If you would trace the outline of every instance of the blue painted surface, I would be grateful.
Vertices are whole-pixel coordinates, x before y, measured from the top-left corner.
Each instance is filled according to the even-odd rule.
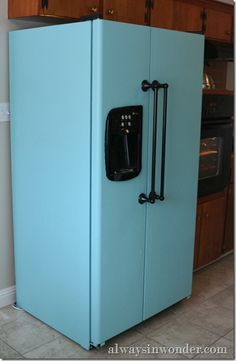
[[[13,198],[17,304],[43,321],[87,348],[90,342],[90,165],[90,104],[91,82],[91,22],[48,27],[23,31],[17,31],[10,34],[11,115],[12,172],[13,178]]]
[[[140,206],[138,202],[138,195],[146,189],[147,171],[148,104],[148,96],[142,92],[141,87],[142,80],[149,77],[150,28],[106,21],[95,21],[94,25],[93,58],[93,95],[92,172],[92,255],[91,272],[92,276],[91,293],[92,310],[91,321],[91,333],[94,344],[98,344],[142,321],[144,263],[145,219],[145,207]],[[143,128],[143,135],[142,170],[140,175],[132,180],[121,182],[112,182],[106,178],[104,157],[105,127],[106,119],[110,109],[129,105],[143,105],[144,109]]]
[[[144,319],[149,317],[191,294],[195,227],[199,153],[201,107],[202,89],[203,55],[204,36],[151,28],[151,63],[150,78],[169,83],[168,99],[167,126],[165,194],[165,201],[147,206],[147,220],[145,274],[144,309]],[[163,93],[160,89],[158,120],[158,127],[156,188],[159,193],[160,187],[160,166]],[[149,168],[148,178],[150,181],[151,159],[151,142],[149,141]],[[150,107],[150,121],[152,121],[152,112],[153,102],[151,98]],[[149,138],[150,140],[152,135],[150,129]]]
[[[11,120],[14,228],[16,263],[17,301],[20,306],[88,349],[91,343],[96,346],[191,293],[191,285],[195,216],[199,146],[203,41],[201,36],[120,23],[97,20],[95,21],[13,32],[10,36],[11,108]],[[138,177],[125,182],[111,182],[106,178],[104,152],[106,116],[112,108],[129,105],[142,105],[144,110],[143,133],[142,171]],[[142,93],[141,83],[144,79],[164,81],[170,83],[168,114],[166,186],[166,201],[155,205],[140,205],[137,200],[140,193],[149,192],[152,128],[153,93]],[[160,163],[160,123],[157,158]],[[157,168],[157,181],[160,176]]]

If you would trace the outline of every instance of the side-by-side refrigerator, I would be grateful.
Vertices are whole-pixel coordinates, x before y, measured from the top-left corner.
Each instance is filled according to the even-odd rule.
[[[10,32],[10,86],[13,208],[17,305],[86,348],[101,345],[110,338],[149,318],[191,294],[198,173],[204,38],[200,35],[107,21],[91,21]]]

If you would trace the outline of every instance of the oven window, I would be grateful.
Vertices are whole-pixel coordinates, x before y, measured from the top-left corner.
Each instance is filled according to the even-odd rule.
[[[223,139],[220,137],[212,137],[210,138],[203,138],[201,139],[200,148],[200,154],[199,175],[199,179],[205,179],[218,176],[220,174],[221,170],[222,159],[223,151],[222,153],[223,143]]]

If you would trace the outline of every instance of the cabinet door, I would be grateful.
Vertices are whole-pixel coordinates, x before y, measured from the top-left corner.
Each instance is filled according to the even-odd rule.
[[[197,5],[180,1],[175,1],[174,4],[174,10],[173,29],[181,31],[200,32],[202,29],[202,19],[201,15],[202,11],[202,7]]]
[[[154,2],[154,6],[151,12],[151,25],[163,28],[167,28],[175,30],[184,31],[200,32],[202,27],[202,21],[201,14],[202,10],[201,6],[200,6],[182,1],[170,0],[157,0]]]
[[[225,228],[224,241],[222,249],[222,252],[225,253],[233,249],[234,245],[233,246],[234,240],[234,184],[230,184],[228,188],[227,207],[226,211]]]
[[[170,29],[173,27],[174,9],[174,0],[158,0],[154,2],[154,5],[152,11],[151,9],[150,24],[151,26]]]
[[[206,33],[206,37],[221,41],[232,42],[233,32],[233,16],[229,11],[229,13],[218,10],[212,9],[207,9]]]
[[[224,234],[224,226],[225,212],[226,200],[224,196],[220,198],[203,203],[203,208],[201,222],[200,242],[198,258],[197,267],[200,267],[207,264],[220,256],[221,252]]]
[[[138,0],[140,1],[132,0],[103,0],[103,18],[109,20],[139,24],[143,25],[147,24],[148,18],[147,20],[147,15],[146,0]]]
[[[14,18],[28,16],[34,16],[38,15],[39,9],[39,0],[26,0],[22,1],[16,0],[8,0],[8,17],[10,18]]]
[[[40,15],[53,16],[66,18],[64,17],[73,18],[80,18],[84,16],[88,16],[97,14],[99,11],[99,0],[85,0],[87,1],[79,0],[48,0],[48,5],[43,8],[41,8],[40,13]]]
[[[193,268],[196,269],[198,264],[198,259],[199,251],[200,241],[201,223],[202,209],[202,205],[198,205],[197,210],[196,224],[195,233],[195,239],[194,256],[194,263]]]

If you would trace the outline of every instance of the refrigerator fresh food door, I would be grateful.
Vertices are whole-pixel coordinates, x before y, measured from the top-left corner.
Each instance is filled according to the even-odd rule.
[[[92,142],[92,190],[91,267],[91,343],[97,345],[142,321],[143,295],[145,223],[145,208],[138,203],[138,195],[146,189],[147,169],[147,144],[149,111],[148,106],[148,98],[141,89],[141,83],[144,78],[149,78],[150,54],[150,28],[113,22],[96,20],[93,24],[93,71]],[[106,121],[112,109],[131,106],[143,106],[142,147],[142,161],[140,173],[132,179],[116,181],[108,179],[106,172],[105,149]],[[129,121],[129,109],[124,109],[124,122]]]
[[[85,347],[89,349],[90,341],[90,228],[90,186],[91,72],[91,22],[62,25],[12,32],[10,36],[11,114],[11,139],[14,229],[17,305]]]
[[[162,138],[163,106],[166,100],[162,98],[165,90],[161,87],[158,91],[157,115],[157,137],[155,191],[160,196],[161,180],[161,172],[162,156],[165,157],[165,173],[163,177],[164,193],[164,200],[157,199],[153,204],[147,203],[146,245],[144,303],[144,320],[191,294],[195,224],[195,216],[197,192],[199,151],[202,87],[201,83],[203,67],[203,37],[198,35],[151,28],[151,60],[150,81],[156,80],[162,84],[168,84],[166,128],[166,137]],[[148,181],[148,193],[151,188],[152,152],[153,127],[149,127],[149,151],[148,156],[149,166]],[[149,123],[153,121],[153,111],[154,91],[150,89],[147,93],[151,95],[150,102]],[[166,153],[161,151],[166,139]]]

